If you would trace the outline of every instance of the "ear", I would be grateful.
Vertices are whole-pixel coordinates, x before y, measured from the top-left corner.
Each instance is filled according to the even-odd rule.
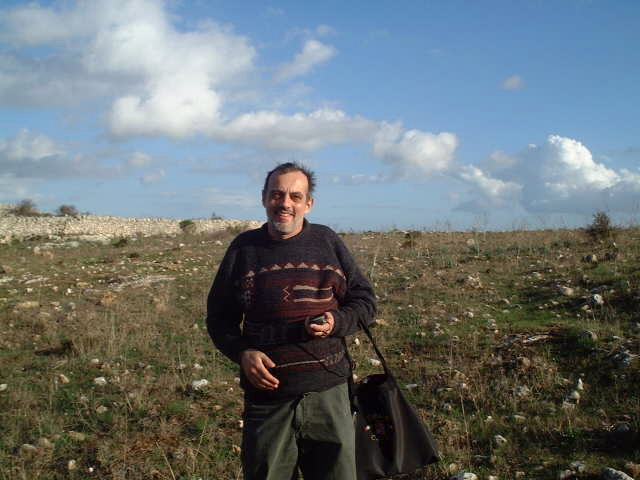
[[[311,197],[307,199],[306,204],[306,213],[308,213],[312,208],[314,203],[314,199],[315,198]]]

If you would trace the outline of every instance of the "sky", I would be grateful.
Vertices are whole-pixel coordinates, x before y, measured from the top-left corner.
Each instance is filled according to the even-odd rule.
[[[401,229],[528,229],[585,226],[595,211],[606,211],[619,225],[640,223],[640,3],[635,0],[340,1],[132,0],[74,0],[34,2],[3,0],[0,4],[0,204],[31,199],[41,211],[53,211],[61,205],[74,205],[80,212],[131,217],[265,219],[260,193],[266,172],[282,161],[297,161],[313,169],[318,177],[315,204],[307,218],[342,231]]]

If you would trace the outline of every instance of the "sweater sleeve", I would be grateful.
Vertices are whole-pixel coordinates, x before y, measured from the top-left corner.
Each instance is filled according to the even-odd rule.
[[[359,322],[364,322],[368,327],[373,323],[376,312],[376,304],[375,295],[372,286],[360,270],[348,249],[337,234],[335,240],[336,253],[346,277],[346,293],[337,310],[331,310],[335,320],[335,324],[331,336],[342,337],[354,334],[360,329]]]
[[[234,362],[239,363],[240,353],[247,348],[246,339],[242,337],[240,325],[243,319],[243,314],[234,291],[234,268],[238,252],[238,248],[232,243],[224,256],[214,280],[207,299],[207,326],[208,332],[215,346],[225,355]]]

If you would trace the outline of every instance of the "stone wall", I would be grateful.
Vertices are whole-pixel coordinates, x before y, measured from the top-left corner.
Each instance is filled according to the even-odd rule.
[[[167,235],[171,236],[181,234],[180,220],[161,218],[128,218],[108,216],[88,215],[83,215],[76,217],[19,217],[0,213],[0,241],[8,241],[12,239],[23,239],[35,236],[50,238],[62,237],[91,240],[111,239],[139,235]],[[213,232],[233,228],[246,229],[259,227],[263,222],[251,221],[194,219],[195,228],[193,233],[200,233]]]

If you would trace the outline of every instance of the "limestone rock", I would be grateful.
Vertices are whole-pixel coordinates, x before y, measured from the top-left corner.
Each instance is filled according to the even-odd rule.
[[[451,477],[451,480],[476,480],[478,479],[477,475],[471,472],[460,472],[455,475]]]
[[[635,480],[625,473],[608,467],[603,469],[600,475],[603,480]]]

